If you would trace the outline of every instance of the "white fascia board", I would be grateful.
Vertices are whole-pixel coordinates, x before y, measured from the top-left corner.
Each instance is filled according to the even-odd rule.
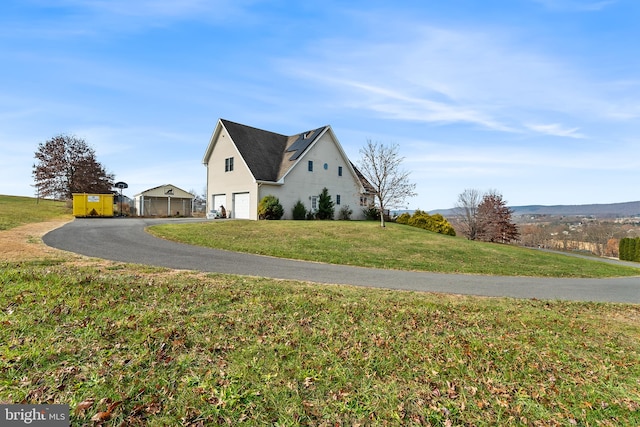
[[[272,181],[256,180],[255,182],[260,185],[264,184],[269,185],[280,186],[284,185],[284,181],[281,180],[276,182]]]
[[[330,126],[328,126],[328,130],[329,130],[334,141],[349,171],[353,178],[360,188],[360,193],[365,193],[365,189],[364,186],[353,168],[352,163],[344,151],[340,142]]]
[[[211,155],[213,151],[214,146],[223,128],[223,125],[220,118],[218,121],[210,138],[210,140],[204,155],[203,158],[202,163],[206,165],[209,161]]]

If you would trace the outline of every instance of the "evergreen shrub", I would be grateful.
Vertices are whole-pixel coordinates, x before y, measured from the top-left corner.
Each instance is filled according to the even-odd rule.
[[[292,210],[292,216],[294,220],[304,220],[306,217],[307,212],[305,206],[299,199],[296,204],[294,206]]]
[[[284,213],[284,209],[280,203],[278,198],[272,195],[267,195],[259,202],[258,209],[258,214],[260,219],[273,220],[278,220],[282,217]]]

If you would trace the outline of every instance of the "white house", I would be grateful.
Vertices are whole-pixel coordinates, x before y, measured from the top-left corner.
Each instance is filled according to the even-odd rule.
[[[191,216],[193,212],[193,205],[194,195],[171,184],[167,184],[146,190],[134,196],[134,205],[138,216],[156,216],[160,217],[175,216]]]
[[[272,195],[277,197],[284,209],[284,219],[292,219],[292,207],[300,200],[308,211],[317,209],[318,198],[325,186],[328,190],[335,205],[336,216],[342,207],[348,206],[353,212],[352,219],[363,219],[362,207],[368,206],[373,200],[373,189],[347,157],[330,126],[326,126],[291,136],[287,136],[220,119],[211,137],[202,162],[207,168],[207,210],[225,208],[228,217],[256,220],[258,203],[264,196]]]

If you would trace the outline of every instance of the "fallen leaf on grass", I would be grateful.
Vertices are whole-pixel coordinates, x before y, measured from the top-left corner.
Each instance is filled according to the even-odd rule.
[[[105,412],[99,412],[92,417],[90,421],[98,422],[102,422],[107,421],[111,418],[111,413],[107,411],[103,411]]]
[[[114,409],[122,403],[121,401],[118,401],[111,403],[107,410],[105,411],[99,412],[94,415],[91,419],[93,421],[99,422],[103,422],[109,420]]]
[[[78,415],[85,412],[85,410],[89,408],[94,404],[95,400],[92,398],[83,401],[78,404],[75,409],[75,414]]]
[[[305,388],[308,388],[312,386],[314,382],[314,378],[310,377],[306,377],[304,380],[303,384]]]

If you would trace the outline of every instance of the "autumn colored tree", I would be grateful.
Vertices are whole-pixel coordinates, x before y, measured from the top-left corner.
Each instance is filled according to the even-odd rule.
[[[64,135],[58,135],[43,143],[40,143],[35,154],[36,162],[33,166],[32,172],[39,197],[51,197],[57,199],[71,199],[73,193],[110,193],[114,183],[114,175],[106,172],[105,168],[96,160],[95,151],[82,139],[74,136]]]
[[[604,255],[610,257],[618,257],[619,239],[615,238],[609,238],[607,242]]]
[[[478,206],[477,213],[477,239],[490,242],[495,242],[506,243],[518,239],[519,233],[516,224],[511,221],[513,211],[508,207],[500,194],[494,191],[490,191],[484,195],[481,202]]]
[[[398,145],[388,145],[368,140],[366,146],[360,150],[361,158],[358,164],[359,169],[362,174],[374,188],[376,202],[375,207],[380,211],[381,227],[385,226],[384,221],[386,209],[402,207],[407,198],[415,196],[416,184],[409,181],[409,172],[401,169],[404,158],[399,155]]]

